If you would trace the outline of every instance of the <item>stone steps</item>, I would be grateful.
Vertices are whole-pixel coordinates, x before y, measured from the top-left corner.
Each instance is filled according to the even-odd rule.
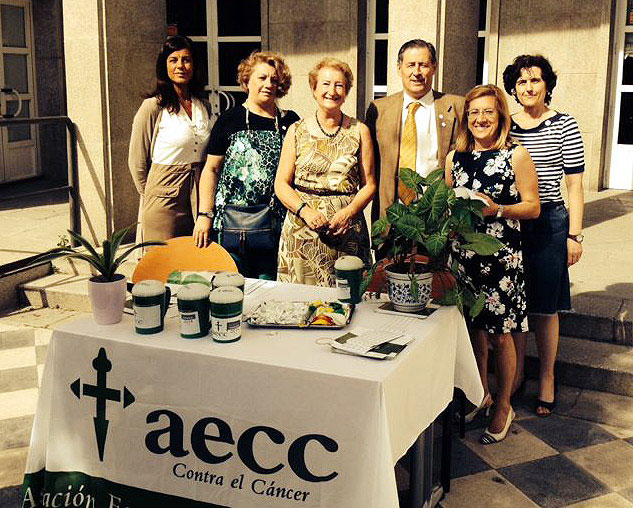
[[[561,384],[586,389],[633,397],[633,348],[624,345],[600,342],[568,337],[561,337],[557,359],[556,372],[557,382]],[[535,341],[530,339],[527,344],[526,359],[526,374],[532,378],[538,378],[538,355]]]
[[[624,345],[633,346],[633,300],[607,296],[600,296],[593,294],[581,294],[572,296],[573,312],[560,313],[560,328],[561,334],[601,342],[611,342]]]

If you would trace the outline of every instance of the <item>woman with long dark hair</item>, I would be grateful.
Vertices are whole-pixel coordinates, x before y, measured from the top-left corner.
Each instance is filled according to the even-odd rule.
[[[198,61],[191,40],[181,35],[167,38],[158,56],[156,64],[156,87],[143,102],[134,119],[129,150],[128,164],[138,192],[141,198],[139,212],[143,238],[155,240],[164,240],[174,237],[192,234],[197,206],[198,183],[202,166],[206,156],[205,151],[210,135],[210,106],[204,95],[204,90],[200,72],[202,67]]]

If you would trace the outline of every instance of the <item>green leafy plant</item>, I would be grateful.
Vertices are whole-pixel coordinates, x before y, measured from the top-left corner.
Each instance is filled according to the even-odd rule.
[[[61,245],[48,251],[34,259],[32,263],[37,263],[63,257],[83,260],[89,264],[98,273],[97,280],[101,282],[110,282],[114,280],[118,268],[129,256],[132,252],[140,248],[154,246],[165,245],[165,242],[159,241],[148,241],[132,245],[117,257],[118,252],[123,240],[134,225],[114,231],[111,236],[102,243],[101,253],[99,253],[89,240],[74,231],[68,230],[69,235],[78,242],[79,245],[84,248],[86,252],[80,252],[68,245]]]
[[[409,205],[394,203],[386,211],[386,215],[372,224],[372,236],[373,244],[380,254],[392,262],[391,270],[398,273],[409,274],[411,281],[410,291],[414,298],[419,289],[415,275],[420,263],[415,261],[417,253],[429,259],[423,270],[437,273],[445,280],[454,279],[455,283],[437,303],[444,305],[457,305],[461,313],[468,306],[470,315],[474,317],[483,309],[485,295],[473,287],[460,271],[457,263],[450,263],[451,245],[485,256],[493,254],[503,247],[503,243],[489,234],[475,232],[474,225],[483,220],[484,203],[477,199],[471,199],[467,191],[452,189],[444,182],[444,169],[435,170],[425,178],[410,169],[404,168],[399,172],[402,183],[416,192],[416,197]],[[367,276],[366,281],[374,277],[375,265]]]

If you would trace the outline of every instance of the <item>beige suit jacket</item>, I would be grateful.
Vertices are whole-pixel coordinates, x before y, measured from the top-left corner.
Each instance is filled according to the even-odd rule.
[[[399,158],[400,134],[402,120],[403,92],[400,92],[371,102],[367,110],[365,122],[370,130],[373,142],[375,157],[375,167],[378,189],[372,207],[372,221],[384,216],[387,208],[396,201],[397,197],[398,162]],[[441,93],[433,90],[438,144],[438,162],[440,167],[444,167],[447,154],[454,147],[464,107],[464,98],[460,96]]]

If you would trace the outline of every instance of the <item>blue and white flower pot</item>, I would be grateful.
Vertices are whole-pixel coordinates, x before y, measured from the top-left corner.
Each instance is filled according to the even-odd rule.
[[[397,273],[390,270],[394,265],[386,267],[385,272],[387,277],[388,293],[395,310],[403,312],[416,312],[424,308],[427,304],[430,298],[432,289],[433,273],[425,271],[420,273],[415,273],[414,276],[417,280],[419,287],[418,299],[414,299],[411,293],[411,281],[410,274],[406,273]],[[416,267],[422,265],[416,263]]]

